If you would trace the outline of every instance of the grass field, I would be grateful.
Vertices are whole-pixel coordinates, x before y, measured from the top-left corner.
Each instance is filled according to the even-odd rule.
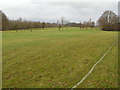
[[[87,73],[91,68],[102,56],[106,51],[113,43],[113,42],[117,40],[118,35],[117,32],[107,31],[102,31],[96,28],[92,29],[84,29],[80,30],[76,28],[71,27],[62,31],[58,31],[58,28],[48,28],[44,30],[37,30],[37,29],[32,32],[22,30],[17,32],[13,31],[7,31],[3,32],[3,48],[2,52],[3,56],[3,88],[7,87],[8,88],[22,88],[56,88],[70,88],[72,87],[80,81]],[[103,60],[100,62],[90,75],[85,80],[82,84],[77,87],[82,88],[104,88],[102,87],[111,88],[117,88],[118,86],[118,56],[117,52],[118,48],[116,44]]]
[[[0,30],[0,90],[2,87],[2,32]]]

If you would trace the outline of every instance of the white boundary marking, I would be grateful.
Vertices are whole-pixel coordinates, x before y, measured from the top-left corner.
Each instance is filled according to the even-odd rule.
[[[72,90],[82,83],[90,74],[98,63],[102,60],[113,47],[117,42],[119,40],[116,40],[112,45],[103,55],[97,62],[95,65],[94,63],[94,65],[91,69],[82,79],[82,80],[78,82],[75,86],[73,86],[71,90]]]

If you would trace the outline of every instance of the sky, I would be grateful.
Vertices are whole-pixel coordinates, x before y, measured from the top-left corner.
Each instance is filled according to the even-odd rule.
[[[52,23],[57,21],[58,20],[63,16],[65,19],[70,21],[71,22],[79,22],[88,21],[91,17],[92,21],[97,21],[98,19],[105,10],[111,10],[117,14],[118,14],[118,1],[120,0],[0,0],[0,10],[2,10],[9,18],[10,19],[15,20],[20,18],[20,17],[24,20],[33,21],[37,21],[44,22],[42,21],[48,22],[52,22]]]

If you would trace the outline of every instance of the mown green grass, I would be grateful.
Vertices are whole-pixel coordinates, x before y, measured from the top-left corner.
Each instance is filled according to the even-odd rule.
[[[2,32],[0,30],[0,90],[2,87]]]
[[[3,56],[3,87],[12,88],[12,87],[21,88],[39,88],[69,88],[73,87],[76,83],[80,81],[82,78],[99,59],[112,44],[117,38],[117,32],[111,32],[98,30],[97,28],[91,29],[85,29],[79,30],[79,28],[71,28],[65,29],[62,31],[58,31],[58,28],[48,28],[44,30],[37,30],[37,29],[32,32],[22,30],[17,32],[13,31],[7,31],[3,32],[3,48],[2,52]],[[106,56],[106,62],[104,59],[101,64],[103,69],[105,67],[110,69],[111,68],[112,73],[115,74],[117,73],[117,69],[115,66],[117,62],[117,54],[116,49],[111,51],[109,60]],[[93,80],[98,80],[107,79],[107,75],[109,78],[109,74],[105,74],[98,78],[94,79],[94,75],[95,77],[99,72],[98,72],[94,71],[93,76]],[[97,85],[91,86],[85,86],[86,83],[79,87],[98,87]],[[111,81],[117,83],[116,79],[118,78],[113,76]],[[113,65],[106,66],[107,61],[108,63],[113,63]],[[110,84],[105,87],[112,87],[114,86]],[[97,67],[99,71],[102,69]],[[111,60],[114,59],[116,60]]]
[[[84,82],[77,87],[80,88],[118,88],[118,45],[116,44],[113,48],[106,56],[96,67],[94,70]]]

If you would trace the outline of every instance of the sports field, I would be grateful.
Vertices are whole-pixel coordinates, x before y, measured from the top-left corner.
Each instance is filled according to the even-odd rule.
[[[71,88],[75,85],[88,73],[92,66],[96,63],[118,38],[118,33],[114,31],[102,31],[98,28],[92,28],[94,29],[88,28],[82,29],[76,28],[70,27],[72,28],[64,28],[63,31],[59,31],[58,28],[45,28],[45,30],[37,29],[36,29],[31,32],[28,30],[19,30],[18,32],[14,31],[3,31],[2,36],[3,43],[2,41],[3,48],[2,50],[3,66],[3,88],[58,88]],[[77,87],[79,88],[117,88],[118,86],[118,47],[116,43],[115,45],[105,57],[95,68],[91,74]]]

